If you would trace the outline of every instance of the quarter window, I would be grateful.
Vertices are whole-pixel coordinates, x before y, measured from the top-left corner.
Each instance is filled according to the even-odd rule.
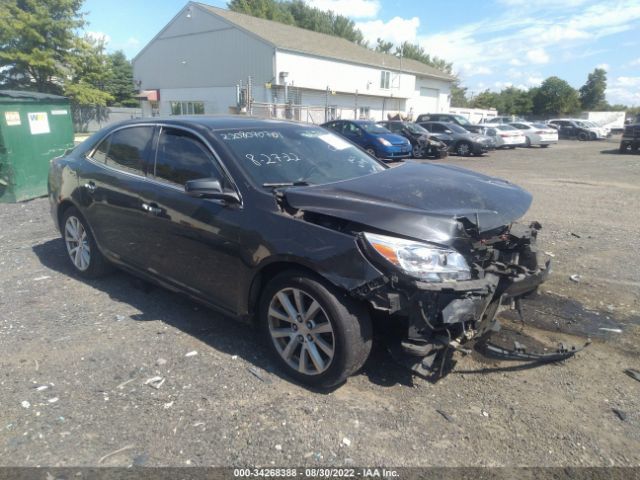
[[[153,133],[153,127],[143,126],[138,127],[131,127],[116,131],[101,143],[94,153],[93,159],[98,162],[103,163],[114,168],[136,174],[143,174],[145,163]]]
[[[382,71],[381,74],[380,88],[383,89],[389,89],[390,87],[390,78],[391,72],[389,71]]]
[[[154,171],[154,175],[157,179],[181,186],[190,180],[215,177],[221,178],[210,152],[206,146],[192,134],[179,129],[163,128],[160,136]]]

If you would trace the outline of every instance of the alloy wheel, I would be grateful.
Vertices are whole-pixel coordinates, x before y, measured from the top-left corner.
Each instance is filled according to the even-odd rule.
[[[64,237],[67,250],[71,260],[76,268],[81,271],[85,271],[89,268],[91,259],[91,251],[88,238],[87,233],[81,221],[76,216],[69,216],[66,221],[64,231]]]
[[[272,297],[267,314],[269,333],[274,344],[281,358],[292,368],[305,375],[319,375],[328,369],[334,358],[336,343],[333,327],[326,313],[317,300],[307,293],[297,288],[286,288],[279,291]]]
[[[413,146],[413,157],[416,158],[423,158],[424,156],[424,147],[420,145],[417,144]]]

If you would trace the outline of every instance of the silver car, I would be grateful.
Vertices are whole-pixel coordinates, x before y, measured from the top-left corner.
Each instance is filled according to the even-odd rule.
[[[543,148],[547,147],[551,144],[558,144],[558,131],[546,125],[540,123],[524,122],[512,122],[508,125],[520,130],[525,137],[525,146],[528,147],[538,145]]]

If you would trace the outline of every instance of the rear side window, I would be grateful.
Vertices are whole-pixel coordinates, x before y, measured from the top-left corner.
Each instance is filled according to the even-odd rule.
[[[211,153],[201,141],[191,133],[179,129],[169,128],[163,128],[160,135],[154,171],[154,176],[159,180],[181,186],[190,180],[206,178],[222,178]]]
[[[150,149],[150,144],[153,137],[153,127],[147,126],[142,126],[138,127],[131,127],[116,131],[101,143],[94,153],[92,158],[96,161],[126,172],[144,175],[145,160],[148,156]]]

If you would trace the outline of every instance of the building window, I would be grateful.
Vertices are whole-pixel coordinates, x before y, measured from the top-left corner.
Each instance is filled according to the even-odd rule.
[[[179,102],[171,101],[171,115],[200,115],[205,113],[204,102],[199,101]]]
[[[391,72],[389,71],[382,71],[381,74],[380,88],[383,89],[389,89],[390,87],[390,78]]]
[[[366,106],[364,107],[360,107],[359,110],[359,119],[364,119],[366,120],[370,118],[370,107]]]

